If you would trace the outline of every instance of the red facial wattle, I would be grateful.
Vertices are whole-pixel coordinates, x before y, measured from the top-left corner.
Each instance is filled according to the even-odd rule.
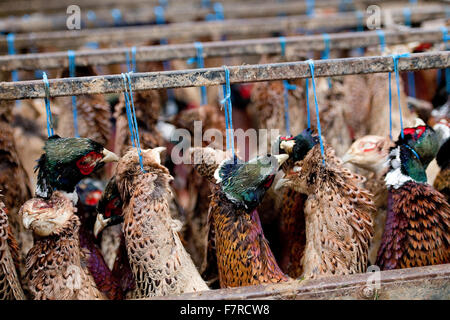
[[[121,208],[119,207],[120,203],[120,200],[117,198],[113,198],[115,199],[110,200],[106,206],[105,208],[105,212],[104,214],[107,219],[113,215],[120,215],[120,212]]]
[[[264,185],[265,188],[270,188],[270,187],[272,184],[274,180],[275,176],[273,174]]]
[[[95,168],[97,164],[102,158],[103,156],[99,153],[92,151],[77,161],[76,164],[78,168],[83,175],[88,175],[92,173]]]
[[[94,206],[97,205],[97,204],[100,199],[102,195],[102,193],[100,190],[96,190],[91,192],[86,196],[85,203],[90,206]]]
[[[411,135],[416,140],[417,140],[422,136],[426,129],[426,127],[424,126],[419,126],[415,128],[405,128],[403,131],[404,135]]]

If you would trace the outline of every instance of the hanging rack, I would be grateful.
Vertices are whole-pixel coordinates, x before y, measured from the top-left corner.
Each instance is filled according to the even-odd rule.
[[[223,84],[225,81],[223,68],[208,68],[202,69],[141,73],[137,73],[132,76],[133,82],[133,90],[140,90],[191,87],[210,86]],[[306,78],[311,77],[308,63],[304,61],[282,63],[230,66],[230,83],[239,83]],[[315,61],[315,77],[325,77],[390,72],[394,71],[394,64],[391,56],[366,57],[320,60]],[[52,97],[77,95],[121,92],[123,85],[121,75],[107,75],[101,76],[66,78],[49,80],[50,89]],[[398,61],[398,71],[404,71],[443,68],[450,68],[450,51],[434,52],[413,54]],[[9,82],[0,82],[0,100],[8,100],[34,98],[45,98],[44,82],[38,80],[31,81]]]
[[[81,30],[46,32],[40,32],[25,34],[16,34],[15,39],[16,51],[32,47],[50,46],[66,50],[79,48],[89,42],[95,42],[108,45],[121,41],[126,41],[132,43],[155,41],[162,38],[177,39],[190,39],[207,36],[217,37],[223,35],[243,36],[247,37],[276,32],[295,32],[322,29],[356,28],[360,23],[360,17],[354,12],[349,12],[309,17],[304,15],[266,18],[238,19],[233,19],[221,21],[176,23],[167,25],[161,25]],[[411,23],[416,23],[428,20],[446,18],[446,13],[443,6],[435,6],[420,8],[411,8]],[[403,10],[392,10],[396,21],[404,21]],[[7,45],[6,36],[0,36],[0,50],[6,51]]]
[[[272,54],[281,54],[281,47],[278,38],[271,38],[225,41],[207,42],[203,43],[203,58],[217,57]],[[69,63],[66,50],[63,52],[13,55],[0,56],[0,71],[52,69],[68,67]],[[196,57],[196,46],[192,44],[143,46],[136,49],[136,62],[161,61]],[[92,66],[118,64],[126,63],[130,47],[120,48],[76,51],[76,66]],[[377,31],[369,31],[365,32],[354,32],[330,34],[330,49],[351,49],[363,47],[375,46],[379,44],[379,37]],[[391,45],[427,40],[428,43],[442,43],[442,29],[413,29],[397,31],[384,31],[386,44]],[[309,36],[301,36],[285,37],[287,52],[300,52],[306,48],[310,50],[323,51],[325,46],[322,35],[313,35]]]

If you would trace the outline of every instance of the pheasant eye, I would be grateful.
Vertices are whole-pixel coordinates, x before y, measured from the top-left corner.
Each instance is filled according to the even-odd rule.
[[[92,151],[78,160],[76,164],[78,168],[83,175],[88,175],[92,173],[98,161],[102,159],[102,155],[96,152]]]

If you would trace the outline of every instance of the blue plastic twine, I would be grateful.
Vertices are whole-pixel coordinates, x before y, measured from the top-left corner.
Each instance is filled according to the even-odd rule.
[[[313,91],[314,97],[316,114],[317,122],[318,133],[321,151],[322,156],[323,160],[323,165],[325,165],[325,161],[324,148],[321,133],[319,110],[317,98],[315,83],[314,74],[314,61],[312,60],[307,60],[308,64],[309,64],[312,80]]]
[[[197,66],[197,68],[204,68],[204,67],[203,46],[201,42],[196,42],[194,43],[196,50],[196,56],[197,57],[188,59],[187,63],[190,64],[196,62]],[[207,102],[207,91],[206,86],[203,86],[199,89],[201,89],[201,104],[206,106]]]
[[[305,84],[306,97],[307,115],[307,125],[308,129],[311,129],[310,113],[309,96],[309,80],[310,79],[306,78],[306,86]]]
[[[383,30],[379,30],[375,31],[377,32],[379,39],[381,48],[381,52],[384,52],[386,47],[385,36],[385,34]]]
[[[130,56],[128,51],[126,51],[126,61],[128,72],[136,72],[136,48],[134,45],[131,49],[131,59],[130,61]]]
[[[75,95],[73,95],[72,98],[72,111],[73,115],[74,133],[75,137],[79,137],[78,127],[77,116],[77,100]],[[68,50],[69,69],[69,73],[70,77],[74,77],[76,76],[75,57],[75,52],[72,50]]]
[[[48,137],[50,137],[54,135],[53,125],[52,116],[50,105],[50,92],[48,79],[46,74],[44,71],[43,76],[43,78],[45,94],[45,101],[46,113],[47,127]]]
[[[322,59],[329,59],[330,51],[330,38],[329,34],[325,33],[323,35],[325,47],[325,49],[322,54]],[[330,79],[328,76],[327,80],[329,89],[333,88],[332,87],[331,77]]]
[[[142,172],[146,172],[144,169],[141,149],[138,128],[135,110],[134,104],[133,93],[132,89],[131,82],[130,72],[126,74],[122,73],[122,76],[125,89],[124,94],[127,117],[131,136],[132,146],[137,148],[138,152],[139,160]]]
[[[115,26],[120,25],[120,24],[122,20],[122,14],[120,9],[116,8],[115,8],[111,10],[111,15],[114,21]]]
[[[168,0],[160,0],[158,1],[160,6],[164,8],[166,8],[168,5]]]
[[[227,150],[231,147],[233,158],[235,158],[234,141],[233,127],[232,118],[232,103],[231,98],[230,77],[229,70],[227,66],[223,66],[225,73],[225,84],[223,85],[223,89],[224,99],[220,103],[224,105],[225,113],[226,132]]]
[[[450,68],[445,68],[446,89],[448,96],[450,93]],[[448,40],[449,40],[447,28],[442,26],[441,28],[443,36],[443,42],[444,42],[446,46],[446,50],[449,50]]]
[[[341,0],[339,6],[339,11],[346,11],[347,7],[351,5],[354,2],[351,0]]]
[[[307,8],[306,7],[306,12],[308,16],[312,16],[314,15],[315,5],[315,0],[306,0],[306,4]]]
[[[201,3],[202,8],[210,8],[211,6],[211,1],[209,0],[202,0]]]
[[[411,27],[411,12],[410,8],[404,8],[403,10],[403,14],[405,22],[405,25]]]
[[[8,54],[11,55],[15,55],[16,53],[14,42],[15,41],[15,37],[14,33],[8,33],[6,40],[7,38]],[[15,82],[19,80],[18,77],[18,72],[15,70],[11,72],[12,81]]]
[[[392,55],[393,60],[394,64],[394,70],[396,81],[397,88],[398,102],[398,106],[400,118],[401,134],[402,139],[404,136],[403,129],[402,112],[401,108],[400,89],[398,65],[398,59],[404,57],[408,57],[410,53],[406,53],[404,54],[396,54]],[[392,140],[392,124],[391,103],[391,87],[389,87],[390,89],[389,91],[390,95],[390,136]],[[389,78],[389,83],[391,82],[391,78]]]
[[[295,90],[298,88],[294,85],[290,84],[287,80],[283,80],[284,96],[284,107],[285,119],[286,131],[287,135],[291,136],[290,129],[290,123],[289,108],[289,104],[288,91],[291,90]],[[286,38],[282,36],[280,37],[279,37],[281,49],[281,54],[284,58],[286,55]]]
[[[357,26],[357,31],[359,32],[364,31],[364,16],[363,12],[359,11],[356,11],[355,13],[357,17],[358,21]]]

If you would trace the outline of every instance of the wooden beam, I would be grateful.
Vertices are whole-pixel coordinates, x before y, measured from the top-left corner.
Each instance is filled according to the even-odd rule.
[[[281,54],[280,38],[267,38],[232,41],[203,42],[203,58],[271,54]],[[65,52],[28,54],[0,56],[0,71],[25,70],[45,70],[68,67],[68,56],[66,50]],[[196,56],[196,49],[193,43],[188,44],[164,45],[136,47],[136,62],[161,61],[180,59],[187,59]],[[120,48],[76,51],[76,66],[92,66],[118,64],[126,63],[127,52],[130,56],[130,48]],[[349,49],[379,45],[379,35],[374,31],[329,34],[330,49]],[[385,31],[385,40],[387,45],[406,43],[425,40],[430,43],[436,43],[444,41],[441,29],[410,29],[401,31]],[[313,35],[311,36],[302,36],[286,37],[286,54],[301,52],[305,50],[325,50],[325,44],[322,35]]]
[[[223,68],[208,68],[202,69],[141,73],[131,74],[133,90],[210,86],[223,84],[225,80]],[[302,78],[307,78],[311,77],[308,63],[303,61],[281,63],[233,66],[229,67],[231,83],[240,83]],[[390,55],[369,57],[335,59],[315,61],[315,77],[327,77],[360,74],[390,72],[394,71],[393,59]],[[49,80],[50,92],[51,97],[90,94],[121,92],[124,87],[121,75],[107,75],[103,76],[81,77],[55,79]],[[416,70],[450,67],[450,51],[436,52],[412,54],[408,57],[399,59],[398,66],[399,71]],[[34,81],[6,82],[0,82],[0,99],[7,100],[45,97],[44,85],[42,80],[32,80]]]

